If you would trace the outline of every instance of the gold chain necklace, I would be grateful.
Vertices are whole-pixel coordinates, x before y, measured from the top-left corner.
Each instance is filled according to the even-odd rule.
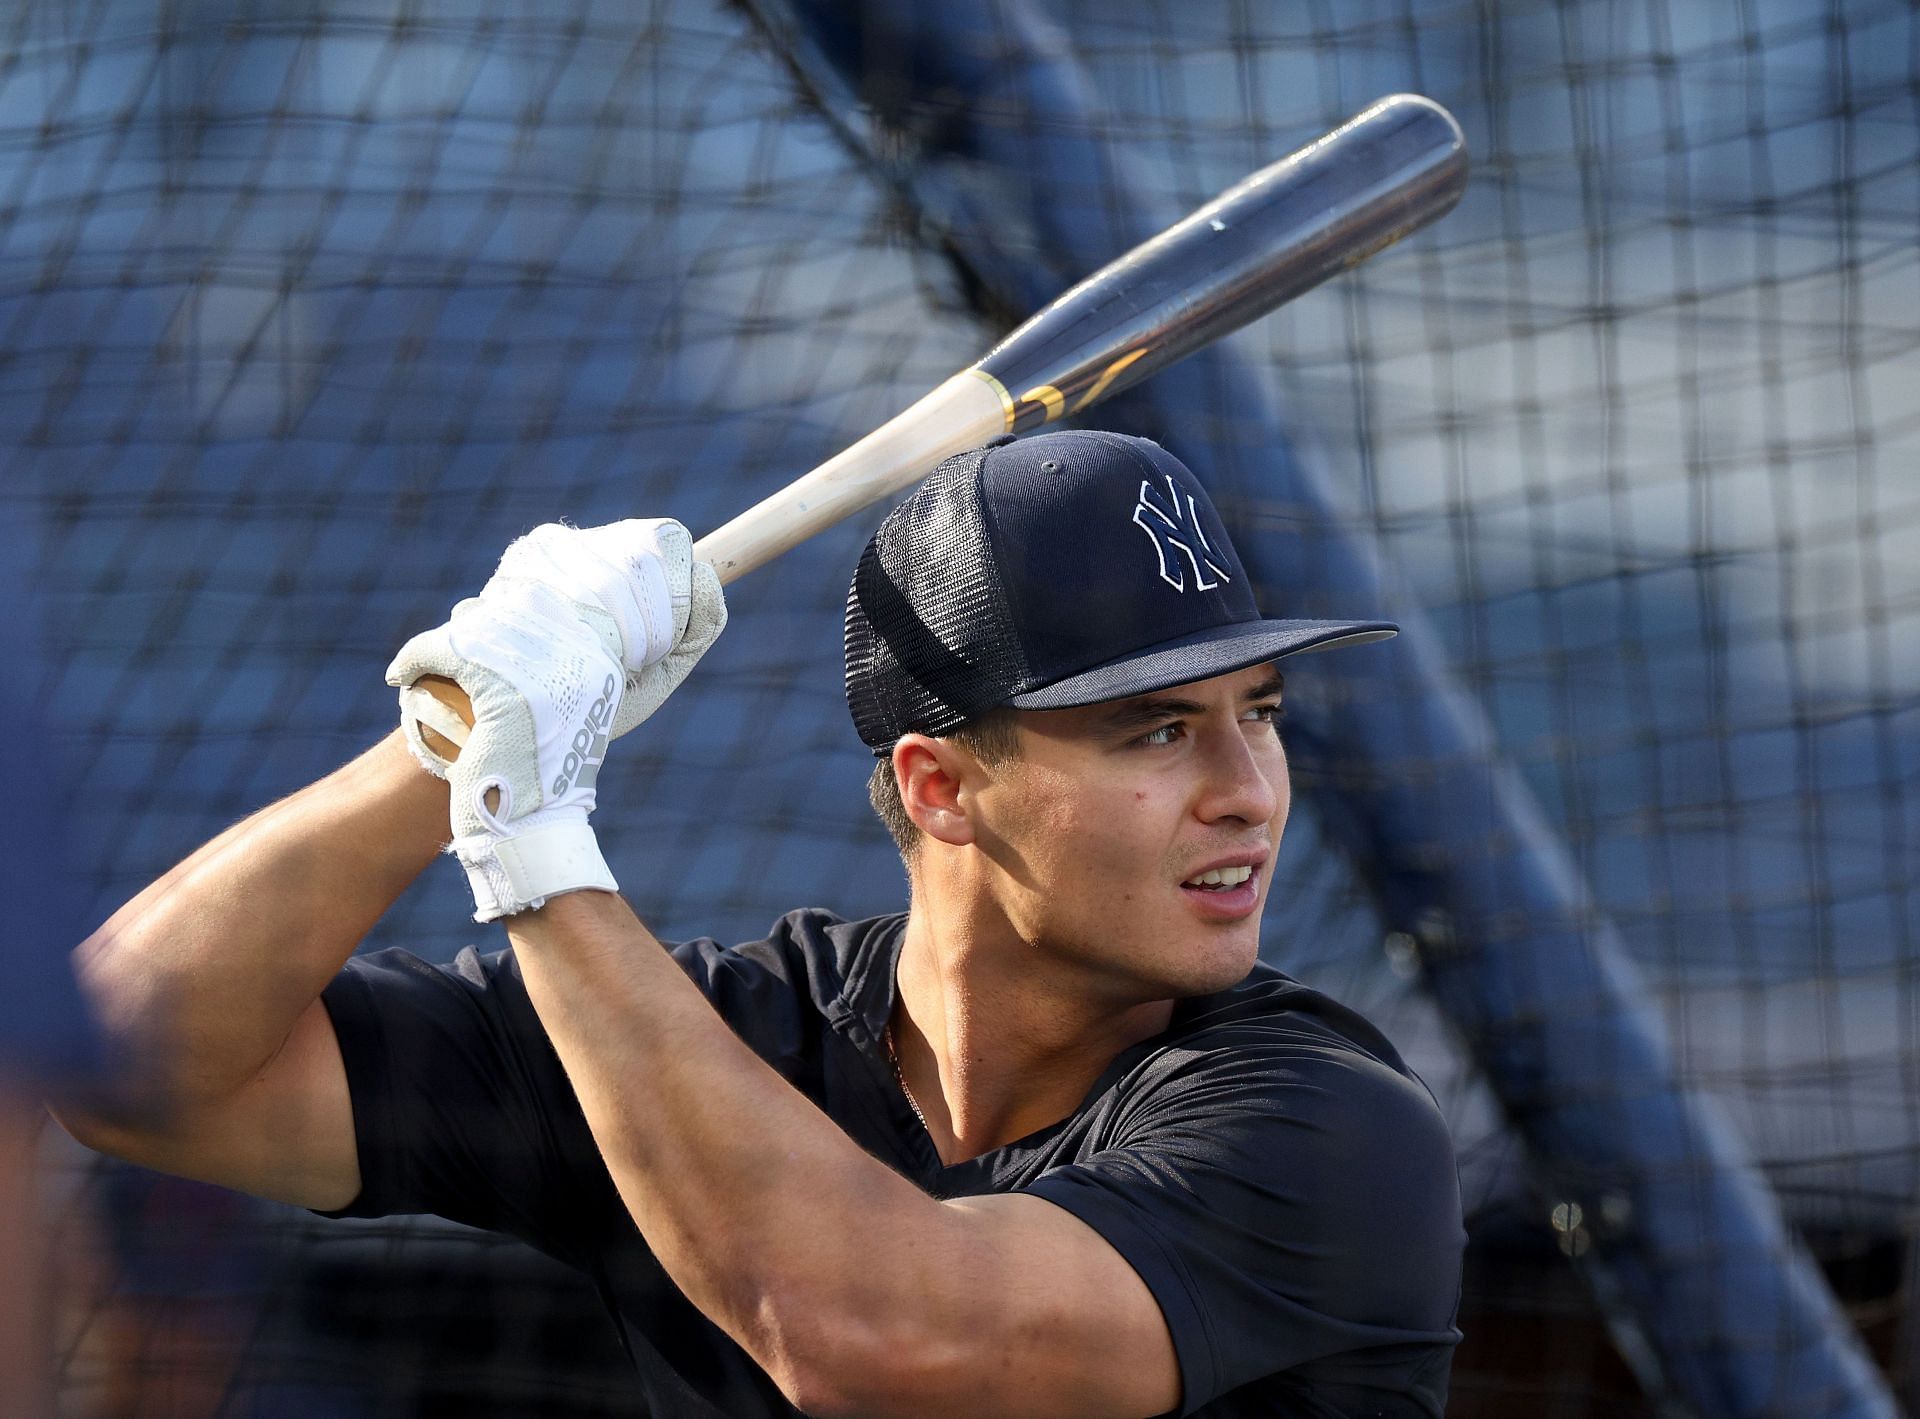
[[[893,1075],[912,1111],[924,1130],[930,1133],[925,1116],[906,1081],[897,1053],[893,1029],[890,1020],[883,1031],[883,1039]]]

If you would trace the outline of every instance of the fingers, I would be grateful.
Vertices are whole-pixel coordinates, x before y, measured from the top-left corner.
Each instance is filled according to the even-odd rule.
[[[450,676],[450,671],[460,660],[450,644],[447,625],[417,634],[404,644],[386,668],[384,675],[387,684],[396,688],[405,688],[426,675]]]
[[[585,682],[576,631],[590,632],[624,673],[624,689],[611,720],[610,736],[624,735],[653,712],[718,637],[728,621],[724,593],[713,565],[692,561],[693,540],[685,527],[670,519],[631,519],[585,530],[556,523],[539,526],[510,545],[480,596],[461,602],[445,625],[411,639],[387,668],[387,682],[401,689],[401,717],[409,746],[425,768],[445,778],[456,760],[434,736],[442,731],[435,702],[406,689],[428,675],[446,677],[474,696],[475,666],[488,667],[532,703],[554,676],[549,668],[566,659],[561,679]],[[518,795],[529,806],[541,802],[537,793]]]
[[[444,753],[434,737],[442,728],[433,711],[438,704],[426,691],[416,688],[417,682],[427,677],[438,676],[451,679],[463,663],[452,648],[446,624],[410,638],[385,669],[385,682],[399,690],[400,726],[409,749],[416,761],[435,777],[448,778],[454,757]]]
[[[648,718],[685,679],[692,669],[717,638],[727,623],[727,611],[717,572],[711,564],[702,562],[690,568],[688,610],[684,633],[663,659],[629,679],[628,690],[613,731],[616,737]]]
[[[692,565],[690,576],[689,614],[676,648],[676,653],[690,653],[689,665],[700,657],[717,639],[727,624],[728,614],[722,587],[716,568],[709,562],[701,562]]]
[[[594,840],[590,822],[609,739],[640,723],[679,684],[727,623],[724,598],[713,566],[693,564],[691,535],[676,521],[635,519],[589,530],[546,524],[511,544],[479,596],[459,603],[445,624],[410,640],[388,666],[385,679],[400,690],[401,723],[417,760],[450,783],[451,850],[467,872],[479,921],[528,910],[560,891],[618,889]],[[436,752],[433,736],[456,729],[439,702],[420,682],[432,676],[452,681],[470,700],[472,726],[457,756]]]
[[[492,583],[533,581],[580,605],[597,608],[612,617],[620,636],[619,654],[629,671],[635,672],[657,662],[671,650],[687,623],[692,539],[684,526],[670,519],[630,519],[585,530],[555,523],[538,527],[509,546]]]

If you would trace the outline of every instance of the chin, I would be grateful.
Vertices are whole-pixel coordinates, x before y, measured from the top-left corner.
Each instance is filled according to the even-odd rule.
[[[1202,936],[1178,962],[1177,978],[1168,994],[1176,997],[1207,995],[1231,988],[1246,978],[1258,960],[1259,938],[1256,918],[1252,930],[1225,932]]]
[[[1189,915],[1170,913],[1160,916],[1145,912],[1121,922],[1110,915],[1021,932],[1022,940],[1046,944],[1047,953],[1090,969],[1103,983],[1095,989],[1137,1002],[1213,994],[1239,984],[1252,970],[1259,956],[1260,912],[1238,921],[1208,924],[1195,922]]]

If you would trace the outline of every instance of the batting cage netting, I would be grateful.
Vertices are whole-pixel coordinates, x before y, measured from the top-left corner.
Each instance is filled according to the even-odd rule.
[[[1269,958],[1370,1015],[1434,1089],[1455,1132],[1471,1238],[1451,1413],[1470,1416],[1890,1414],[1920,1401],[1920,948],[1913,879],[1920,837],[1920,22],[1904,0],[1572,0],[1536,3],[991,0],[646,0],[18,0],[0,20],[0,403],[7,429],[5,553],[27,569],[47,661],[38,699],[75,771],[69,823],[98,919],[223,826],[330,770],[391,727],[387,658],[482,582],[504,544],[536,522],[666,514],[706,531],[834,453],[970,361],[1049,296],[1226,186],[1392,92],[1426,93],[1459,116],[1473,159],[1467,197],[1447,219],[1091,417],[1165,440],[1214,488],[1271,613],[1403,618],[1394,647],[1301,663],[1288,682],[1297,801],[1265,925]],[[91,1416],[631,1415],[623,1358],[586,1283],[517,1245],[428,1219],[334,1223],[105,1161],[50,1142],[54,1323],[65,1412]],[[598,832],[636,910],[666,938],[752,939],[798,904],[865,916],[903,904],[902,869],[864,801],[869,764],[840,696],[846,579],[879,511],[821,535],[731,588],[728,635],[601,780]],[[372,939],[439,959],[505,938],[473,923],[458,869],[439,863]]]

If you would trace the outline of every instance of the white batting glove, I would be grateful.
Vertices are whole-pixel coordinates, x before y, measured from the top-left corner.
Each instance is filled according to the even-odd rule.
[[[539,907],[550,897],[571,890],[617,890],[587,820],[596,802],[596,779],[609,739],[628,731],[657,709],[724,628],[727,610],[712,566],[692,563],[690,535],[677,521],[631,520],[589,530],[546,524],[513,543],[479,596],[460,602],[445,625],[411,639],[387,669],[386,680],[400,689],[403,728],[416,759],[451,784],[452,852],[466,869],[480,922]],[[414,683],[431,674],[453,679],[472,700],[474,725],[456,761],[433,752],[420,729],[442,727],[435,714],[450,714]]]

